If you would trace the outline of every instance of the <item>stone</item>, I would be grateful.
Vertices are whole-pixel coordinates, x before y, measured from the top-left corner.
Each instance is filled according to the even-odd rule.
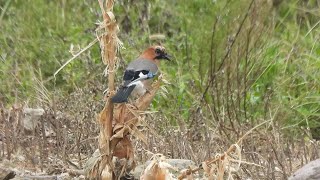
[[[312,161],[308,163],[301,168],[296,171],[292,176],[290,176],[288,180],[319,180],[320,178],[320,159],[318,159],[313,161]]]

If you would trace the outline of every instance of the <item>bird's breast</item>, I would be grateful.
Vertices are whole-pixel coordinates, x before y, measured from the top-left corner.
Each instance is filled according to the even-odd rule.
[[[142,81],[138,81],[138,82],[134,84],[136,85],[132,93],[133,96],[137,98],[145,94],[146,90],[146,89],[143,82]]]
[[[152,80],[150,79],[147,80],[139,81],[136,83],[134,84],[136,85],[132,93],[133,96],[137,98],[145,94],[147,90],[148,89],[149,89],[152,83]]]

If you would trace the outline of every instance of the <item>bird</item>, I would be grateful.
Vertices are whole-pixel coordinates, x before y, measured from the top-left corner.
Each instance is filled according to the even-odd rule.
[[[163,46],[156,45],[150,47],[143,51],[143,53],[136,59],[130,62],[124,72],[122,85],[119,87],[117,93],[110,99],[114,103],[121,103],[128,102],[128,98],[132,93],[132,96],[141,96],[146,93],[148,88],[151,84],[151,79],[157,76],[158,72],[158,67],[160,64],[160,60],[166,60],[170,61],[172,56],[168,54]]]

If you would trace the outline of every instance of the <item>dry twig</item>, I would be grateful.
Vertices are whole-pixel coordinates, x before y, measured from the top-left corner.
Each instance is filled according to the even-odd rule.
[[[180,180],[181,180],[196,172],[197,172],[202,169],[206,169],[204,168],[215,163],[224,164],[226,164],[225,160],[228,159],[229,154],[238,149],[239,151],[239,147],[244,138],[245,138],[255,129],[267,123],[272,121],[273,120],[269,120],[259,124],[251,129],[239,139],[236,143],[231,145],[228,149],[227,151],[215,158],[202,163],[203,164],[198,167],[193,169],[188,169],[181,174],[178,178]],[[217,171],[223,174],[222,175],[222,176],[218,174],[218,180],[219,178],[223,179],[224,169],[224,168]],[[241,162],[242,161],[239,161],[239,167]],[[205,166],[203,165],[204,163],[205,165]]]

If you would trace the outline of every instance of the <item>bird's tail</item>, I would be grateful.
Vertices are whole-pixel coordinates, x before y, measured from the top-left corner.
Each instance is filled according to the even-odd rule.
[[[127,100],[129,96],[135,87],[137,85],[132,85],[128,87],[121,87],[118,91],[112,98],[112,102],[115,103],[121,103],[129,101]]]

